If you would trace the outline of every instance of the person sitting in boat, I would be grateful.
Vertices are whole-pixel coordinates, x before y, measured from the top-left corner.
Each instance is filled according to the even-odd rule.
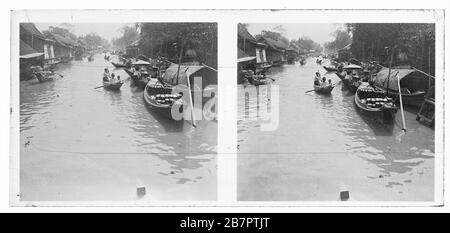
[[[314,81],[314,85],[318,86],[319,85],[321,84],[320,75],[319,71],[318,73],[317,71],[316,74]]]
[[[105,68],[104,70],[103,77],[103,81],[108,82],[110,77],[110,74],[108,68]]]
[[[321,85],[323,86],[327,86],[326,78],[325,75],[322,79]]]
[[[116,78],[114,73],[111,73],[111,76],[110,81],[112,82],[116,82]]]

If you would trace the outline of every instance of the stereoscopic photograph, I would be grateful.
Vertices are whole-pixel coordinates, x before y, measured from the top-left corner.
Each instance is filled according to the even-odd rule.
[[[433,201],[435,196],[435,84],[436,56],[435,45],[436,31],[434,23],[244,23],[237,24],[237,78],[238,88],[237,201]]]
[[[19,75],[11,78],[19,83],[20,101],[19,186],[20,192],[14,194],[20,202],[55,201],[189,201],[213,201],[217,199],[217,66],[217,23],[163,23],[141,22],[111,23],[71,23],[19,22],[17,40],[11,42],[17,45]]]

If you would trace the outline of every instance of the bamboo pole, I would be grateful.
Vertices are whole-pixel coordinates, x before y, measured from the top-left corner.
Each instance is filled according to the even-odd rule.
[[[400,78],[398,77],[398,73],[397,71],[396,75],[398,86],[399,98],[401,111],[402,121],[402,129],[405,133],[406,131],[406,126],[404,113],[402,99],[401,89],[400,82]]]
[[[431,78],[435,79],[435,77],[427,73],[425,73],[425,72],[414,67],[411,68],[414,69],[414,70],[423,74]]]
[[[181,63],[182,58],[183,54],[184,47],[185,43],[183,42],[179,56],[178,63],[177,76],[176,80],[176,84],[180,83],[179,82],[179,74]]]
[[[189,100],[191,108],[191,120],[193,127],[196,127],[195,120],[194,107],[192,97],[192,92],[190,84],[190,77],[189,77],[190,75],[188,69],[186,69],[187,81],[189,96]]]
[[[394,54],[394,50],[392,47],[391,52],[391,56],[389,66],[388,75],[387,86],[386,91],[386,95],[390,94],[389,93],[389,88],[390,78],[391,72],[393,61]]]

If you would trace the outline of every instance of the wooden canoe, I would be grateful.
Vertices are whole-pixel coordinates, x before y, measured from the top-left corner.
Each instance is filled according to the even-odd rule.
[[[179,119],[175,119],[172,115],[172,107],[178,107],[180,112],[184,111],[183,110],[183,100],[181,99],[176,100],[172,103],[168,104],[162,103],[157,102],[156,99],[149,94],[152,88],[151,85],[155,84],[155,82],[152,82],[152,84],[147,84],[147,85],[144,90],[143,98],[146,105],[152,110],[153,110],[159,114],[171,120],[178,121],[184,120],[183,119],[183,118]]]
[[[109,82],[103,81],[103,86],[105,89],[112,90],[119,90],[123,84],[123,81],[111,82]]]
[[[116,68],[124,68],[127,66],[125,64],[115,63],[116,62],[111,62],[112,65]]]
[[[381,117],[386,120],[391,120],[395,118],[395,117],[396,112],[397,114],[398,108],[392,101],[384,102],[380,105],[376,107],[375,106],[371,106],[367,103],[367,99],[362,99],[360,98],[361,94],[360,93],[362,89],[369,86],[369,84],[367,83],[362,83],[358,88],[355,94],[354,99],[355,106],[357,107],[357,110],[363,113],[371,115],[373,117]]]
[[[338,71],[338,69],[334,67],[327,66],[323,66],[324,69],[328,72],[334,72]]]
[[[314,91],[321,94],[330,94],[334,88],[334,85],[328,85],[324,86],[320,85],[314,85]]]

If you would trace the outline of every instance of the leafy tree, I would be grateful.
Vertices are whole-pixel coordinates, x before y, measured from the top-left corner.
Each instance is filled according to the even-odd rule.
[[[208,65],[217,69],[217,23],[140,23],[139,25],[141,34],[140,51],[145,55],[149,57],[154,57],[163,56],[174,62],[178,63],[181,57],[181,62],[191,61],[194,60]]]
[[[435,51],[435,24],[391,23],[375,23],[371,24],[365,23],[359,24],[348,24],[347,28],[353,34],[352,52],[355,58],[362,60],[374,60],[386,65],[388,64],[390,59],[389,52],[386,48],[395,48],[395,56],[394,65],[406,63],[417,68],[433,74],[435,65],[434,57]],[[402,54],[405,56],[400,56]]]
[[[120,31],[122,34],[122,36],[118,38],[113,38],[112,41],[112,45],[117,49],[123,49],[127,46],[139,39],[139,32],[138,32],[136,27],[127,25],[121,28]]]
[[[95,33],[90,33],[84,36],[80,36],[79,39],[84,41],[90,48],[97,48],[100,46],[107,49],[111,46],[110,45],[108,41],[97,34]]]
[[[294,44],[298,47],[309,52],[310,50],[314,50],[318,52],[324,51],[323,50],[322,46],[318,43],[314,41],[308,37],[306,36],[302,36],[304,37],[301,37],[296,40],[293,40],[290,42]]]
[[[331,34],[334,38],[334,40],[325,43],[324,47],[328,50],[332,51],[336,51],[346,46],[352,42],[352,38],[349,32],[345,30],[337,30]]]

